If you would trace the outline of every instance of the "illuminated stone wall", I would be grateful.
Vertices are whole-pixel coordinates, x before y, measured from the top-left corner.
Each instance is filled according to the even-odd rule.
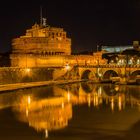
[[[63,28],[48,27],[44,27],[40,26],[37,24],[36,24],[30,29],[26,30],[26,32],[25,36],[21,36],[12,40],[12,52],[15,53],[19,53],[17,54],[23,53],[38,54],[57,55],[55,54],[64,55],[70,55],[71,53],[71,39],[69,38],[67,38],[66,33],[63,29]]]
[[[52,80],[53,78],[53,69],[43,68],[33,68],[31,69],[27,68],[29,69],[23,68],[0,68],[0,84],[8,84],[13,83],[11,84],[15,83],[28,82],[45,81]]]
[[[102,54],[86,55],[55,55],[51,56],[45,55],[38,55],[22,54],[17,55],[15,54],[11,54],[11,66],[14,67],[24,67],[22,68],[29,67],[50,67],[54,66],[59,67],[66,66],[66,64],[69,64],[70,66],[79,65],[96,65],[100,64],[101,65],[106,65],[108,60],[102,59]]]
[[[10,55],[11,65],[13,67],[19,67],[23,68],[32,67],[44,67],[61,66],[59,67],[66,66],[64,65],[68,64],[71,66],[78,65],[97,65],[99,62],[101,65],[106,64],[106,60],[102,60],[102,53],[97,53],[93,55],[71,55],[71,39],[67,38],[67,35],[63,28],[58,28],[47,26],[41,26],[37,24],[36,24],[30,29],[26,30],[26,32],[25,36],[21,36],[12,40],[12,54]]]

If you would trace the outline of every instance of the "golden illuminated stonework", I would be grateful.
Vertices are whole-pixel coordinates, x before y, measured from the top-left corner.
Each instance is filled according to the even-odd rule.
[[[63,29],[64,28],[58,28],[47,26],[46,27],[45,27],[37,24],[33,25],[31,29],[26,30],[26,32],[25,36],[21,36],[18,38],[12,40],[12,47],[13,53],[28,53],[39,54],[56,55],[56,54],[63,55],[70,55],[71,53],[71,39],[67,38],[66,33]]]
[[[34,24],[31,29],[26,30],[26,34],[23,36],[21,36],[12,40],[12,53],[10,56],[11,62],[11,66],[16,67],[42,67],[51,65],[55,65],[61,62],[61,55],[63,60],[63,56],[67,56],[71,55],[71,39],[69,38],[67,38],[66,32],[61,28],[51,27],[47,25],[44,25]],[[58,56],[60,57],[59,62],[58,61]]]
[[[63,97],[58,97],[48,98],[40,100],[36,100],[33,96],[28,96],[24,95],[26,96],[21,97],[19,105],[14,107],[13,110],[13,111],[17,113],[16,116],[16,118],[20,121],[27,123],[29,123],[29,126],[34,128],[35,130],[40,131],[49,131],[56,130],[64,128],[68,125],[68,121],[72,118],[72,104],[68,103],[66,99]]]
[[[11,66],[14,67],[22,67],[26,68],[30,67],[65,67],[66,65],[70,66],[81,65],[97,65],[98,63],[102,64],[106,64],[106,60],[102,60],[101,56],[102,54],[101,53],[99,58],[97,54],[91,55],[71,55],[71,39],[67,37],[67,35],[65,31],[61,28],[51,27],[46,24],[34,24],[31,29],[26,30],[26,34],[23,36],[21,36],[12,40],[12,52],[10,56],[11,62]]]

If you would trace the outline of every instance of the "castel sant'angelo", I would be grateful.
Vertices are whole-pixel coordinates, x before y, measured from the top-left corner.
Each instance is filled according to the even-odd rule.
[[[34,24],[31,29],[26,30],[26,34],[23,36],[21,36],[12,40],[12,52],[10,56],[11,62],[11,66],[14,67],[44,67],[65,66],[66,64],[73,65],[79,65],[92,64],[97,65],[100,60],[100,64],[104,64],[107,62],[101,58],[102,56],[103,55],[98,52],[97,51],[96,55],[71,55],[71,39],[67,37],[67,33],[61,28],[52,27],[46,24],[46,20],[47,19],[43,18],[40,24]],[[97,61],[98,58],[98,62]]]

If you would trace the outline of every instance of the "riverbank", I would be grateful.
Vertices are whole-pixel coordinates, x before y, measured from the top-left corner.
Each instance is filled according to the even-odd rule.
[[[27,88],[37,87],[44,86],[50,86],[55,85],[68,84],[80,82],[84,82],[88,80],[57,80],[59,81],[45,81],[35,82],[23,83],[7,84],[0,85],[0,92],[10,91],[15,90]],[[123,83],[117,82],[119,83],[115,83],[113,84],[124,85],[137,85],[136,83],[130,84],[125,82]],[[95,84],[104,84],[109,82],[103,82],[91,81],[89,79],[88,82],[91,82]],[[110,82],[111,84],[113,83],[111,82]]]
[[[45,81],[35,82],[23,83],[9,84],[0,85],[0,92],[9,91],[21,89],[28,88],[36,87],[43,86],[54,85],[67,84],[71,83],[82,82],[82,80],[60,80],[58,81]]]

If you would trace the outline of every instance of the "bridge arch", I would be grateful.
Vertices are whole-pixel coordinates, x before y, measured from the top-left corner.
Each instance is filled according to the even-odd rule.
[[[137,75],[140,75],[140,70],[135,70],[137,71],[133,71],[130,75],[130,79],[135,79]]]
[[[104,85],[103,88],[104,91],[107,96],[116,96],[120,91],[120,87],[118,85],[114,85],[110,84],[111,85]]]
[[[89,83],[85,82],[87,83],[83,82],[85,83],[81,83],[81,86],[84,92],[87,93],[92,93],[93,89],[94,89],[93,84]]]
[[[103,75],[103,79],[110,79],[110,77],[118,77],[119,76],[117,72],[113,70],[107,70]]]
[[[93,75],[91,70],[88,69],[88,70],[83,71],[82,76],[81,74],[81,79],[85,79],[86,80],[91,79],[92,75]]]

